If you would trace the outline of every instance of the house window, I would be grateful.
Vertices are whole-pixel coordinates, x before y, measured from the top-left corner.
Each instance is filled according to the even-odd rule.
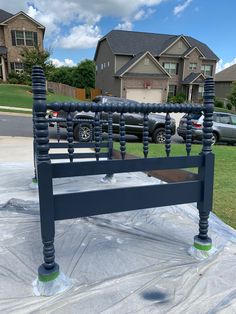
[[[98,66],[96,64],[95,70],[96,68],[96,72],[98,70]]]
[[[178,64],[176,63],[163,63],[163,65],[166,71],[170,74],[178,74]]]
[[[103,64],[101,64],[101,70],[103,70]]]
[[[176,96],[176,85],[169,85],[169,89],[168,96],[173,97],[171,96]]]
[[[199,86],[198,89],[198,96],[199,98],[203,98],[204,90],[204,86]]]
[[[212,76],[212,65],[209,65],[205,64],[207,65],[202,65],[201,67],[201,71],[204,75],[208,76]]]
[[[22,31],[16,31],[15,33],[16,41],[16,45],[24,45],[24,32]]]
[[[33,33],[33,32],[26,31],[25,34],[25,40],[26,46],[34,46]]]
[[[106,63],[104,63],[103,67],[105,70],[106,64]]]
[[[24,68],[23,63],[17,62],[11,62],[10,65],[11,66],[11,70],[16,72],[19,73],[20,73],[24,71]]]
[[[110,65],[109,60],[107,63],[107,67],[111,66]]]
[[[149,58],[144,58],[144,65],[149,65]]]
[[[25,31],[13,30],[12,32],[11,30],[12,41],[12,45],[15,46],[36,46],[38,45],[37,32]]]
[[[197,68],[197,63],[190,63],[189,66],[189,70],[196,70]]]

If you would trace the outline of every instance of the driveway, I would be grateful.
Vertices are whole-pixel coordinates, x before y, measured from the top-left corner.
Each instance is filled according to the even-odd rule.
[[[0,136],[32,137],[32,119],[31,115],[23,114],[14,114],[0,113]],[[176,134],[172,137],[173,144],[174,143],[183,143],[183,141],[181,137]],[[138,142],[138,140],[136,136],[127,136],[127,141],[132,142]],[[50,136],[54,138],[56,138],[56,131],[54,128],[50,128]],[[66,134],[66,130],[62,130],[61,133],[64,138],[65,138]],[[119,139],[119,135],[114,135],[114,139],[118,141]]]

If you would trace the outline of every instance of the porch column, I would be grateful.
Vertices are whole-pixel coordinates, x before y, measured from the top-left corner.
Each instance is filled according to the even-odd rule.
[[[191,102],[192,96],[192,88],[193,88],[192,84],[189,85],[188,98],[188,102]]]
[[[1,55],[1,63],[2,69],[3,81],[6,81],[6,74],[5,61],[3,57]]]

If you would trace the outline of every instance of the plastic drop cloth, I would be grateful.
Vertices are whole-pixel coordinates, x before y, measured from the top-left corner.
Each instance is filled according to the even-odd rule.
[[[30,163],[13,164],[1,163],[0,169],[0,313],[78,313],[82,314],[105,313],[196,313],[203,314],[222,313],[226,314],[236,313],[236,232],[212,214],[209,233],[218,252],[206,260],[200,261],[189,255],[188,251],[192,244],[193,238],[198,232],[198,214],[194,204],[182,205],[148,209],[56,222],[56,235],[55,239],[56,259],[65,275],[73,279],[74,285],[67,292],[51,297],[37,297],[33,295],[32,283],[37,275],[37,268],[42,262],[42,248],[40,232],[37,191],[29,188],[33,171]],[[102,176],[92,176],[80,178],[54,180],[54,189],[56,193],[63,191],[88,190],[100,188],[107,188],[130,185],[153,184],[157,179],[148,177],[142,173],[116,174],[116,184],[107,185],[100,182]]]

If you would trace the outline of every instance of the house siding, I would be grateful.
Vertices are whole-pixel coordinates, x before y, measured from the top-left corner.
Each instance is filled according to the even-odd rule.
[[[109,93],[115,96],[120,96],[120,82],[119,78],[117,82],[117,80],[114,76],[115,64],[115,57],[112,52],[106,40],[105,40],[100,43],[100,45],[96,60],[97,71],[96,72],[96,83],[95,81],[96,88],[100,88],[101,89],[103,94],[105,93]],[[105,68],[101,69],[101,65],[103,64],[103,66],[105,62]],[[109,65],[108,67],[108,63],[109,61]]]
[[[215,84],[215,96],[221,98],[227,98],[227,97],[230,93],[231,88],[232,84],[232,82],[221,82],[216,81]]]
[[[167,50],[165,52],[166,54],[181,55],[186,51],[189,47],[185,42],[183,39],[179,39],[176,43]],[[180,48],[180,44],[181,42],[181,46]]]
[[[151,59],[152,58],[147,57],[143,57],[132,69],[130,69],[129,73],[138,73],[159,74],[163,74],[163,73]],[[145,59],[148,58],[149,60],[149,64],[147,65],[145,65]]]
[[[131,59],[132,59],[132,56],[117,56],[116,54],[115,59],[115,72],[116,72],[122,67]]]

